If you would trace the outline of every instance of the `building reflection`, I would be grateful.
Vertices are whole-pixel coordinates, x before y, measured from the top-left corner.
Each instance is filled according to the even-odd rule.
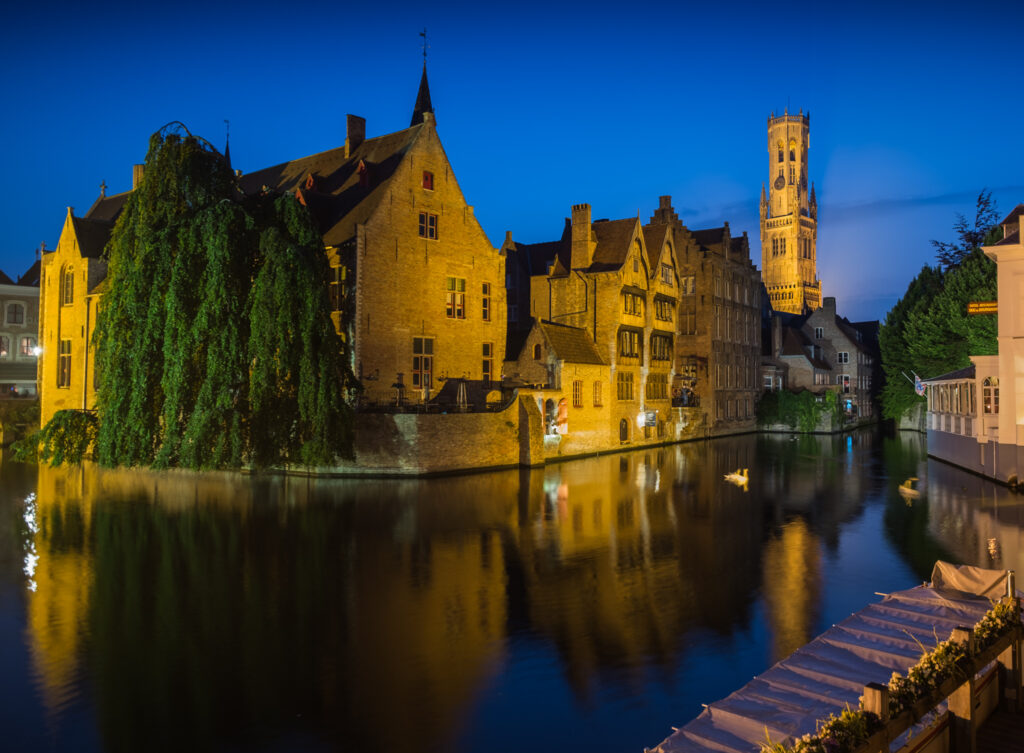
[[[764,618],[770,638],[766,660],[779,659],[820,632],[823,551],[837,545],[840,529],[875,499],[885,500],[886,530],[913,559],[946,549],[964,562],[1017,568],[1022,550],[1022,507],[1008,491],[930,461],[922,503],[909,508],[895,492],[895,481],[925,467],[920,446],[887,444],[888,476],[856,461],[862,437],[749,436],[655,448],[545,467],[431,480],[364,481],[75,469],[39,469],[30,545],[36,559],[26,600],[32,661],[46,706],[57,716],[81,695],[91,693],[105,747],[114,751],[148,748],[245,747],[261,740],[303,738],[302,746],[399,751],[413,739],[424,749],[455,748],[476,703],[506,668],[511,637],[528,634],[552,648],[576,697],[586,702],[610,685],[625,693],[643,692],[651,676],[668,678],[683,664],[693,634],[736,636]],[[724,482],[726,472],[749,468],[748,489]]]

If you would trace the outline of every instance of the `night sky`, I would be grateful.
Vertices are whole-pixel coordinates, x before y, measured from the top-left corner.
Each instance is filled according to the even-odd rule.
[[[439,133],[466,197],[495,246],[509,229],[524,243],[556,238],[573,203],[591,203],[595,218],[650,217],[659,195],[670,194],[683,221],[693,229],[729,223],[735,234],[747,230],[759,268],[758,200],[767,175],[766,118],[785,109],[811,111],[810,175],[819,199],[818,271],[825,295],[838,297],[839,311],[853,320],[882,318],[923,264],[935,262],[929,239],[951,240],[956,211],[971,215],[979,189],[991,188],[1002,216],[1024,198],[1024,2],[940,4],[723,3],[681,4],[508,3],[502,4],[255,2],[237,6],[186,3],[114,4],[25,3],[2,14],[0,41],[3,163],[1,268],[14,278],[32,263],[41,241],[55,248],[68,204],[84,215],[105,180],[109,194],[130,189],[132,164],[144,161],[148,135],[175,119],[221,148],[229,118],[233,166],[246,172],[339,146],[344,142],[346,112],[366,117],[368,138],[408,127],[422,65],[421,29],[429,29],[428,73]]]

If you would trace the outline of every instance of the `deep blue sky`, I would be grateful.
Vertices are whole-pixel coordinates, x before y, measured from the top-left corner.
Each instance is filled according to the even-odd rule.
[[[811,111],[810,177],[816,184],[819,203],[818,271],[824,290],[851,319],[882,318],[923,264],[935,260],[929,239],[950,239],[956,211],[971,215],[978,190],[991,187],[1002,214],[1024,199],[1024,2],[960,4],[801,3],[599,4],[513,3],[493,4],[257,2],[235,7],[212,2],[148,5],[25,3],[3,14],[0,35],[3,170],[1,268],[14,277],[32,262],[40,242],[55,247],[67,205],[84,214],[105,179],[110,194],[130,188],[132,163],[143,162],[149,134],[174,119],[222,147],[225,119],[230,119],[232,163],[247,172],[343,144],[346,112],[366,116],[368,137],[407,127],[421,71],[420,29],[429,28],[429,80],[441,137],[463,190],[493,243],[499,246],[507,229],[524,242],[556,238],[573,203],[590,202],[596,217],[650,216],[660,194],[670,194],[685,223],[694,229],[728,222],[735,232],[748,231],[759,268],[758,199],[767,172],[765,118],[786,107]]]

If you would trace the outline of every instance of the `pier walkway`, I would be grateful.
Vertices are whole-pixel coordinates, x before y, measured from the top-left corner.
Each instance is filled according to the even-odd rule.
[[[992,606],[991,598],[1007,593],[1007,573],[937,563],[932,584],[894,593],[848,617],[729,696],[706,707],[700,715],[652,749],[649,753],[758,753],[768,738],[773,742],[787,742],[816,731],[820,720],[860,706],[860,698],[872,694],[866,686],[879,689],[874,699],[868,699],[865,707],[872,710],[872,702],[884,709],[885,730],[872,738],[872,746],[882,741],[896,751],[902,742],[916,737],[948,739],[966,734],[955,712],[964,713],[959,706],[969,707],[969,737],[974,738],[975,723],[1003,700],[1005,676],[1016,689],[1015,702],[1020,703],[1020,630],[977,658],[980,675],[961,687],[970,689],[965,702],[957,682],[947,681],[937,691],[936,702],[888,720],[888,689],[873,683],[886,683],[895,671],[903,675],[921,659],[923,647],[931,648],[962,626],[975,626]],[[999,736],[1004,724],[1019,731],[1006,733],[1019,746],[1024,738],[1022,717],[1007,713],[1008,720],[1000,716],[978,741],[974,753],[1008,753],[1019,748],[998,747],[1007,738]],[[1013,664],[1010,672],[992,666],[995,659]],[[915,745],[911,748],[925,753],[932,747]]]

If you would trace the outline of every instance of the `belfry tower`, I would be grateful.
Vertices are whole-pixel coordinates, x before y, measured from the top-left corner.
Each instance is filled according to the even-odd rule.
[[[817,206],[813,183],[808,192],[807,159],[809,144],[809,113],[805,115],[801,111],[796,116],[786,112],[781,116],[771,115],[767,120],[769,165],[769,185],[767,195],[763,184],[760,207],[760,231],[762,250],[762,276],[774,310],[798,314],[821,307],[821,285],[816,272]]]

